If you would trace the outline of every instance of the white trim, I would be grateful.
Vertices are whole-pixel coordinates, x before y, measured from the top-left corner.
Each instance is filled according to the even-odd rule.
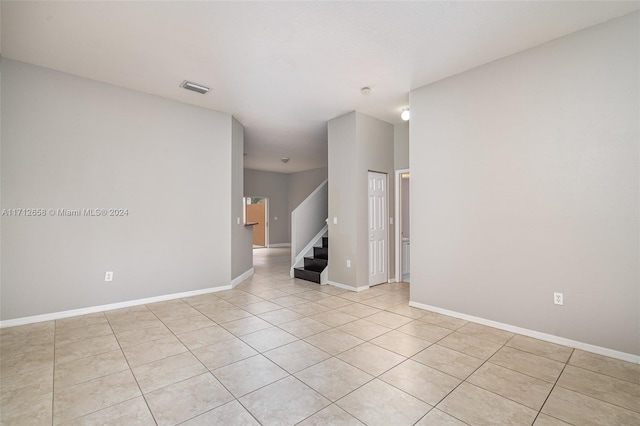
[[[388,278],[388,283],[393,283],[397,282],[395,278],[390,278],[389,280]]]
[[[298,251],[297,242],[297,215],[300,208],[319,192],[326,186],[328,195],[328,179],[325,179],[301,202],[291,211],[290,218],[290,222],[291,230],[290,235],[292,251],[291,252],[291,263],[290,276],[294,278],[294,268],[297,267],[303,258],[313,245],[316,242],[307,244],[302,250]],[[328,230],[328,220],[326,217],[323,229]],[[312,241],[317,238],[317,235],[311,240]]]
[[[267,247],[272,248],[287,247],[291,247],[291,243],[274,243],[276,244],[271,244]]]
[[[355,287],[348,285],[331,281],[327,280],[327,284],[343,289],[356,292],[359,292],[367,290],[371,287],[369,286]]]
[[[372,276],[369,272],[368,278],[369,286],[374,286],[387,282],[389,277],[390,271],[389,232],[390,222],[389,217],[390,217],[388,204],[390,191],[389,186],[389,173],[371,170],[368,170],[367,180],[372,174],[384,176],[385,183],[384,198],[384,216],[383,223],[385,224],[384,239],[385,254],[383,261],[384,264],[387,269],[386,273],[387,277],[387,281],[378,282],[371,284]],[[372,247],[369,243],[367,249],[369,260],[370,263],[372,257],[370,252]],[[370,218],[371,212],[371,204],[368,202],[367,211]],[[368,196],[371,196],[371,188],[368,184]],[[371,265],[369,263],[368,265],[371,272]]]
[[[242,282],[247,279],[254,275],[254,269],[253,267],[251,268],[232,280],[231,283],[231,288],[235,287]]]
[[[402,228],[401,187],[402,173],[410,173],[410,169],[399,169],[395,171],[395,276],[396,282],[400,282],[403,280],[402,273],[402,235],[401,237]]]
[[[515,333],[545,341],[570,347],[629,362],[640,364],[640,356],[577,341],[545,333],[519,327],[507,324],[465,314],[437,307],[416,302],[410,301],[409,306],[442,314],[458,318]]]
[[[232,289],[231,285],[184,292],[164,295],[109,304],[71,310],[32,316],[13,319],[0,321],[0,328],[10,327],[65,318],[118,309],[170,300],[218,292]]]
[[[326,285],[328,282],[328,267],[325,267],[321,273],[320,278],[320,284],[322,285]]]
[[[328,226],[326,223],[323,228],[314,236],[300,252],[297,256],[293,257],[293,251],[292,252],[292,258],[293,258],[292,263],[290,270],[290,277],[294,277],[294,268],[301,265],[304,258],[308,253],[315,245],[328,231]]]

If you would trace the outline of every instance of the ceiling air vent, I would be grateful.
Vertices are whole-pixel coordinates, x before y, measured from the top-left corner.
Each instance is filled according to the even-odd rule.
[[[193,91],[203,94],[205,94],[211,89],[207,87],[202,85],[190,82],[185,80],[181,85],[182,88]]]

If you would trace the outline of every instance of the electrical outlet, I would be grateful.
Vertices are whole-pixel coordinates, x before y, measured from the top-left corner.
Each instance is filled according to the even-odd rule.
[[[346,267],[349,268],[351,267],[351,262],[348,258],[346,261]]]
[[[563,305],[563,294],[561,293],[554,292],[554,304],[559,305]]]
[[[105,282],[109,282],[113,281],[113,271],[107,271],[105,274]]]

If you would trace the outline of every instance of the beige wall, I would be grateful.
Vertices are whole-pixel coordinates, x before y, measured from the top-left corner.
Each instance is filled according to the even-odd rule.
[[[329,281],[354,287],[363,287],[368,285],[368,235],[367,228],[368,196],[367,183],[368,171],[388,173],[388,206],[389,216],[393,216],[394,198],[393,125],[358,112],[353,112],[331,120],[328,124],[329,184]],[[389,227],[389,277],[393,276],[394,248],[393,242],[394,236],[393,227]],[[333,217],[338,217],[338,225],[333,224]],[[351,260],[351,268],[346,267],[346,260]]]
[[[394,166],[395,170],[408,169],[409,167],[409,121],[394,125]]]
[[[252,231],[251,227],[245,227],[243,222],[244,172],[244,129],[241,123],[234,118],[232,121],[232,187],[230,203],[231,211],[230,224],[231,228],[232,264],[232,279],[236,278],[248,271],[253,267],[253,252],[252,254],[253,240]]]
[[[328,122],[328,200],[329,246],[328,279],[333,282],[357,287],[357,279],[355,265],[358,250],[356,234],[358,215],[353,195],[357,192],[358,188],[355,177],[356,139],[356,111],[333,119]],[[353,262],[351,269],[346,267],[347,258]],[[333,223],[334,218],[338,218],[338,224]]]
[[[269,210],[270,214],[270,244],[291,243],[291,212],[327,178],[327,168],[320,168],[307,171],[288,174],[247,169],[244,170],[245,188],[245,196],[261,196],[270,198]],[[276,222],[275,217],[279,217]]]
[[[638,12],[568,36],[416,90],[411,93],[411,213],[412,217],[411,266],[411,301],[426,304],[640,356],[639,195],[639,27]],[[553,305],[553,292],[564,292],[564,306]]]
[[[268,240],[269,244],[285,244],[290,243],[290,213],[288,209],[289,204],[288,191],[288,185],[289,179],[287,174],[254,170],[250,169],[244,169],[244,196],[266,197],[270,199],[268,207],[269,215],[269,235]]]
[[[319,168],[307,171],[294,173],[289,174],[288,194],[289,202],[289,212],[293,211],[296,207],[310,195],[323,181],[327,180],[328,174],[328,168]]]
[[[128,208],[128,217],[2,217],[2,262],[1,316],[3,320],[227,285],[231,279],[231,210],[227,204],[232,197],[232,117],[228,115],[2,58],[2,117],[1,176],[2,208],[43,208],[47,209]],[[104,282],[105,271],[114,271],[114,282]]]

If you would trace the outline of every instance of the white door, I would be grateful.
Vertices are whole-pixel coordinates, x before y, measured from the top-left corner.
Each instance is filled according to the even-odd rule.
[[[387,282],[387,243],[388,233],[386,224],[388,223],[387,214],[387,175],[382,173],[368,172],[368,198],[369,202],[368,206],[369,264],[369,285],[374,285]]]

